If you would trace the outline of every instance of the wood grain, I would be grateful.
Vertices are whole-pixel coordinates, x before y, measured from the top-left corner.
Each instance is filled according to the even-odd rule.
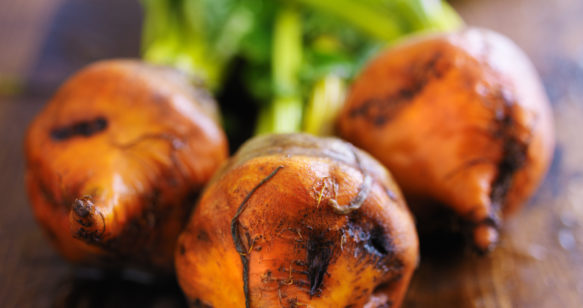
[[[558,143],[552,168],[542,187],[525,209],[509,221],[504,230],[500,247],[490,255],[481,257],[467,251],[424,255],[407,297],[405,307],[419,307],[583,307],[583,161],[583,44],[583,2],[579,0],[459,0],[454,3],[469,24],[492,28],[511,37],[530,55],[541,75],[554,108]],[[95,0],[78,1],[72,0],[18,1],[0,1],[0,76],[12,76],[25,85],[22,91],[0,91],[0,307],[183,307],[185,304],[173,279],[158,281],[139,273],[105,274],[86,269],[75,269],[63,262],[47,243],[30,210],[23,186],[24,166],[22,140],[27,125],[65,77],[89,62],[103,58],[137,56],[139,51],[140,9],[135,1]],[[0,78],[0,90],[13,82]]]

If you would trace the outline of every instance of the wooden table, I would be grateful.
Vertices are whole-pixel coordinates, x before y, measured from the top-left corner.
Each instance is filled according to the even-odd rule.
[[[469,24],[492,28],[511,37],[530,55],[541,75],[554,108],[558,141],[552,168],[542,187],[524,210],[506,224],[500,247],[488,256],[480,257],[464,251],[439,257],[423,257],[407,297],[405,307],[554,307],[569,308],[583,307],[583,136],[583,40],[583,0],[458,0],[453,3]],[[139,5],[133,1],[105,0],[0,0],[0,169],[0,307],[181,307],[185,305],[178,288],[174,282],[141,283],[150,279],[137,273],[120,275],[104,274],[86,269],[74,269],[60,259],[45,240],[31,213],[24,190],[23,173],[24,167],[22,141],[27,124],[66,76],[88,63],[98,59],[116,57],[133,57],[138,56],[141,18]]]

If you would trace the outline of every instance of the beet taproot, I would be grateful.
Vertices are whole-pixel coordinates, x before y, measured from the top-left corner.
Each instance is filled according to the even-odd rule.
[[[369,152],[391,170],[419,221],[420,229],[440,219],[436,214],[446,208],[460,217],[465,230],[480,251],[487,251],[495,246],[502,218],[517,210],[533,193],[543,178],[550,164],[554,146],[554,135],[551,109],[536,71],[524,53],[511,40],[489,30],[471,28],[458,32],[417,38],[383,52],[367,66],[352,86],[344,107],[337,121],[337,129],[340,136]]]
[[[312,307],[380,307],[384,305],[399,307],[418,261],[418,241],[413,219],[397,186],[386,169],[370,156],[350,144],[335,138],[320,138],[305,134],[261,135],[245,143],[237,153],[213,178],[205,190],[185,230],[179,237],[176,256],[176,269],[179,282],[192,307],[298,307],[305,305]]]
[[[129,266],[150,270],[167,272],[173,270],[173,255],[177,236],[182,229],[199,191],[228,156],[226,137],[218,124],[218,112],[214,101],[202,88],[193,86],[185,75],[169,68],[149,65],[135,60],[109,60],[93,64],[80,71],[66,82],[30,125],[25,143],[27,163],[26,180],[29,196],[36,217],[62,255],[74,263],[115,268]]]

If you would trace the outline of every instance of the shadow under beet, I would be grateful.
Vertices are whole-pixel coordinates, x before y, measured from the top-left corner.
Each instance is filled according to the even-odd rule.
[[[144,307],[177,308],[188,307],[177,283],[173,277],[155,277],[145,273],[132,271],[114,272],[103,272],[92,269],[77,269],[72,276],[64,279],[59,285],[53,301],[52,307],[57,308],[85,307],[89,308],[114,307]]]

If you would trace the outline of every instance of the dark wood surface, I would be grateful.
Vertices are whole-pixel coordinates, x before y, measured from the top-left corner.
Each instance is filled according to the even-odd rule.
[[[557,145],[552,168],[540,190],[523,210],[506,224],[500,247],[488,256],[480,257],[466,251],[423,257],[407,297],[405,307],[555,307],[568,308],[583,307],[583,136],[583,0],[458,0],[453,3],[469,24],[491,28],[505,34],[517,42],[531,57],[540,73],[552,102],[556,119]],[[47,242],[34,220],[26,198],[23,181],[24,167],[22,142],[26,126],[62,81],[75,70],[97,59],[116,57],[136,57],[139,52],[141,13],[136,1],[100,0],[0,0],[0,290],[0,307],[184,307],[184,302],[176,285],[172,280],[151,282],[151,278],[138,273],[105,274],[87,269],[75,269],[60,259]]]

